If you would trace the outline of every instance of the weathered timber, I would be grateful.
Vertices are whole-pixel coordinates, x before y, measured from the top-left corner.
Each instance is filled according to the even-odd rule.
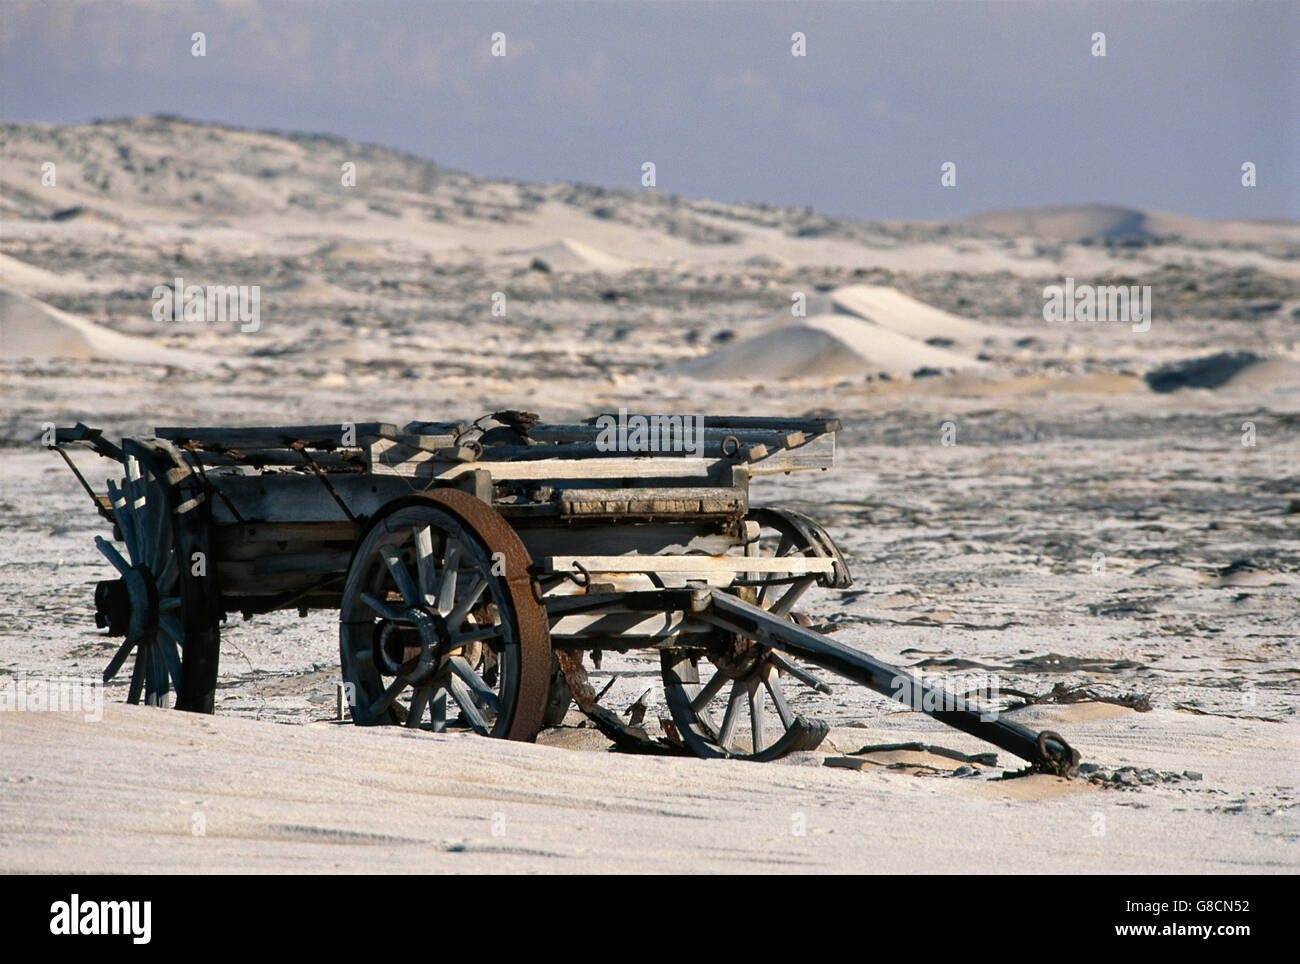
[[[226,476],[210,481],[220,489],[221,497],[211,500],[214,520],[219,524],[272,522],[281,523],[304,523],[327,522],[352,524],[343,510],[317,478],[311,475],[287,474],[270,476]],[[408,480],[395,476],[340,474],[330,476],[331,484],[352,513],[358,517],[373,515],[389,501],[411,493],[413,488]],[[232,505],[239,514],[236,518],[231,511]]]
[[[305,457],[303,452],[288,448],[243,449],[185,451],[186,462],[192,465],[200,464],[205,468],[232,466],[243,466],[258,468],[265,466],[284,467],[311,472],[311,461],[327,470],[340,471],[364,472],[368,464],[365,452],[359,448],[343,448],[331,451],[312,451]]]
[[[797,418],[703,415],[706,428],[719,430],[726,429],[739,430],[752,429],[757,430],[764,429],[788,432],[800,431],[810,435],[830,433],[841,430],[841,421],[835,418]],[[660,413],[624,413],[623,418],[627,419],[636,414],[647,419],[654,418],[662,419],[681,418],[685,416]],[[584,424],[595,425],[601,418],[613,418],[617,424],[620,417],[619,413],[602,413],[583,420]]]
[[[748,509],[747,492],[743,489],[716,487],[635,487],[631,488],[575,489],[559,489],[554,496],[563,516],[620,516],[625,515],[666,516],[713,515],[740,516]]]
[[[592,555],[549,557],[540,561],[547,571],[562,572],[578,572],[584,569],[591,573],[775,573],[801,575],[832,572],[833,560],[826,558],[758,556],[655,555],[647,556],[629,554],[601,556]]]

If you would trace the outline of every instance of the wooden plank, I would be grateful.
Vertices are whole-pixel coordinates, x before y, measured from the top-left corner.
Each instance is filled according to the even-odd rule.
[[[224,497],[212,498],[214,521],[227,525],[238,522],[314,523],[321,522],[350,523],[347,517],[318,478],[312,475],[287,474],[271,476],[209,476]],[[413,492],[409,480],[400,477],[338,473],[330,477],[331,484],[354,515],[373,515],[388,501]],[[240,520],[231,514],[227,499],[239,511]]]
[[[681,612],[641,613],[613,613],[585,614],[562,616],[551,623],[551,635],[573,639],[610,636],[634,636],[651,639],[671,636],[681,631],[684,618]]]
[[[301,442],[310,448],[334,449],[341,447],[346,428],[354,429],[358,440],[367,436],[391,436],[397,433],[396,425],[380,422],[315,424],[313,425],[246,427],[157,427],[154,435],[182,444],[190,441],[201,448],[246,450],[286,448],[295,442]]]
[[[463,433],[467,426],[465,422],[432,422],[416,420],[408,423],[400,430],[404,433],[442,435],[456,436]]]
[[[751,475],[760,475],[794,471],[817,469],[828,469],[834,466],[835,444],[835,434],[828,434],[814,437],[809,441],[795,448],[779,450],[761,458],[749,462],[747,466]]]
[[[661,515],[723,514],[730,515],[743,515],[748,508],[747,494],[743,489],[716,487],[658,487],[579,489],[561,489],[556,492],[555,500],[560,506],[561,514],[570,516],[624,514]]]
[[[783,445],[800,443],[805,433],[798,431],[785,431],[768,428],[743,428],[719,427],[713,424],[706,418],[703,433],[704,442],[720,442],[728,436],[734,436],[741,442]],[[593,442],[604,430],[593,424],[540,424],[529,429],[527,433],[529,438],[541,442],[563,443],[574,442]]]
[[[260,556],[253,561],[253,572],[259,576],[298,573],[324,575],[330,573],[345,573],[351,560],[351,546],[341,549],[324,549],[306,552],[280,553]]]
[[[258,523],[228,526],[216,526],[214,537],[218,543],[229,545],[235,543],[285,543],[289,544],[307,542],[349,542],[355,540],[355,526],[350,522],[301,522],[297,523]]]
[[[748,445],[737,438],[740,447],[728,442],[724,454],[724,440],[720,439],[708,440],[692,451],[670,449],[641,451],[604,448],[593,442],[558,442],[533,445],[495,445],[485,447],[478,457],[479,462],[523,461],[553,458],[576,459],[645,457],[678,458],[719,458],[752,459],[766,457],[771,446],[760,444]],[[777,448],[784,444],[778,436],[767,432],[766,438]],[[802,440],[803,436],[797,434],[789,437]]]
[[[332,542],[303,540],[274,542],[260,541],[245,542],[227,535],[213,535],[213,552],[218,561],[250,561],[265,558],[278,558],[282,556],[350,554],[353,547],[352,540],[346,539]],[[218,533],[235,527],[215,527]]]
[[[435,469],[422,470],[422,466],[448,467],[457,464],[475,461],[478,453],[466,446],[428,450],[387,439],[376,439],[367,445],[367,457],[370,470],[377,473],[418,476],[422,471],[433,478],[437,473]]]
[[[532,558],[561,555],[598,554],[680,552],[694,551],[720,555],[739,544],[738,537],[719,531],[723,525],[689,519],[679,522],[631,523],[613,526],[605,522],[584,523],[578,520],[559,525],[518,528],[517,532]]]
[[[631,572],[652,573],[776,573],[798,575],[807,575],[832,572],[833,559],[796,556],[766,557],[682,555],[585,555],[547,557],[542,560],[543,567],[552,572],[579,572],[579,566],[592,573],[626,573]]]
[[[455,448],[457,435],[453,433],[430,434],[422,434],[402,432],[395,432],[388,435],[367,435],[362,437],[368,444],[383,439],[419,451],[433,451]]]
[[[302,592],[311,588],[325,578],[329,578],[340,587],[345,579],[345,573],[257,573],[252,563],[245,561],[224,563],[219,569],[219,579],[222,596],[272,596],[281,594]]]
[[[718,479],[732,463],[726,460],[688,459],[673,457],[658,457],[582,459],[545,459],[517,462],[477,462],[456,464],[433,458],[417,457],[398,463],[372,462],[371,471],[376,475],[389,475],[418,479],[452,481],[467,473],[480,470],[490,472],[493,481],[549,481],[557,483],[571,480],[606,479],[694,478],[705,482]]]
[[[801,431],[807,434],[823,434],[839,431],[842,427],[839,419],[831,417],[819,418],[787,418],[771,416],[735,416],[703,415],[706,427],[716,429],[731,429],[733,433],[738,429],[767,429],[785,432]],[[619,413],[603,413],[584,420],[584,424],[595,425],[598,419],[606,417],[618,420]],[[624,418],[637,414],[649,418],[652,413],[625,413]],[[662,417],[665,413],[654,413]]]
[[[263,466],[286,467],[312,472],[310,465],[302,453],[292,449],[272,448],[273,449],[233,450],[227,452],[203,451],[197,453],[184,449],[184,457],[189,465],[201,464],[205,468],[239,465],[259,468]],[[310,459],[321,467],[328,470],[361,472],[367,468],[368,462],[364,451],[359,448],[349,448],[333,451],[309,451]]]

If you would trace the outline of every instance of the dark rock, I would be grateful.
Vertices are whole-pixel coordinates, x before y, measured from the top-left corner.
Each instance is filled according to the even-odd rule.
[[[1248,351],[1222,352],[1205,357],[1174,362],[1156,368],[1144,377],[1148,385],[1153,391],[1164,393],[1184,388],[1215,388],[1221,386],[1247,367],[1262,360],[1260,356]]]

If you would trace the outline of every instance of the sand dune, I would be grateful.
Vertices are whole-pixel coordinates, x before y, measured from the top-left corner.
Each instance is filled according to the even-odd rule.
[[[333,302],[347,302],[362,297],[333,284],[317,276],[305,276],[274,287],[267,293],[294,299],[309,301]]]
[[[112,360],[200,369],[211,369],[216,362],[206,356],[165,347],[146,339],[122,334],[18,292],[0,288],[0,358],[59,358]]]
[[[854,316],[841,314],[820,314],[675,365],[669,370],[702,378],[740,380],[840,378],[885,373],[906,377],[923,369],[980,369],[986,366],[972,358],[931,345]]]
[[[831,300],[838,310],[852,314],[892,331],[923,341],[934,338],[969,346],[979,345],[984,339],[1004,333],[1002,329],[956,316],[921,302],[887,286],[861,284],[837,288],[831,294]]]
[[[982,232],[1011,236],[1026,236],[1071,243],[1096,242],[1137,242],[1176,238],[1211,243],[1230,243],[1272,241],[1295,243],[1300,236],[1294,223],[1202,218],[1102,204],[1085,204],[1011,209],[992,211],[965,219],[963,223]]]
[[[104,283],[94,282],[79,276],[64,275],[52,272],[4,254],[0,254],[0,284],[7,288],[28,292],[50,292],[79,293],[108,290],[110,286]]]
[[[1156,236],[1148,222],[1148,214],[1140,210],[1108,205],[1067,206],[1011,209],[989,212],[966,219],[964,223],[991,233],[1017,236],[1023,235],[1065,242],[1151,240]]]
[[[530,263],[535,260],[545,263],[551,270],[576,272],[591,271],[610,273],[623,271],[633,267],[633,263],[571,238],[561,238],[551,243],[532,248],[506,253],[526,258]]]

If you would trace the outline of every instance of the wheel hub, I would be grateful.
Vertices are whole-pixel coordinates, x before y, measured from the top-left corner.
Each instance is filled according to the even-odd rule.
[[[159,624],[159,606],[160,596],[154,575],[145,566],[133,566],[120,579],[97,582],[95,593],[96,612],[95,621],[97,627],[107,627],[109,636],[124,636],[130,639],[142,639],[156,632]]]
[[[378,625],[378,651],[385,670],[391,675],[403,675],[414,681],[430,674],[450,653],[452,646],[451,633],[445,618],[428,606],[405,607],[403,622],[383,618]]]
[[[717,671],[733,680],[746,681],[752,678],[757,678],[766,660],[768,649],[743,637],[734,636],[725,651],[711,657]]]

